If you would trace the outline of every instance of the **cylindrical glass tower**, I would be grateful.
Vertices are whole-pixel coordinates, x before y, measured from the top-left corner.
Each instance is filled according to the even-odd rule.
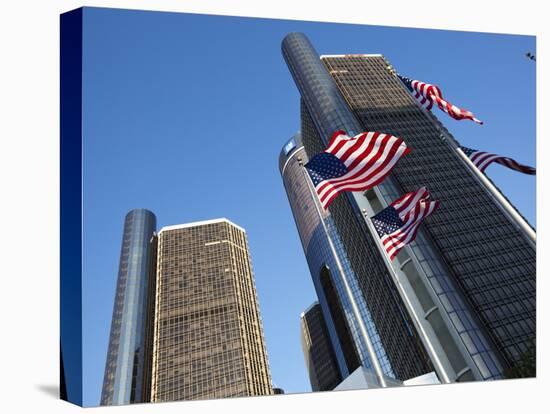
[[[337,266],[328,241],[329,236],[334,245],[347,278],[351,283],[356,301],[384,375],[390,378],[397,379],[384,349],[368,308],[356,282],[357,278],[354,274],[339,236],[329,212],[325,211],[323,217],[326,227],[320,222],[320,218],[316,211],[313,199],[300,164],[307,163],[308,158],[303,146],[300,134],[296,134],[284,147],[279,158],[279,168],[308,264],[321,309],[323,313],[332,347],[334,351],[342,379],[347,377],[360,365],[372,369],[372,362],[369,356],[365,342],[361,335],[342,281],[338,274]]]
[[[147,305],[150,261],[152,257],[151,241],[156,229],[156,217],[151,211],[144,209],[136,209],[129,212],[125,218],[117,284],[115,296],[109,343],[101,401],[101,405],[119,405],[139,402],[143,402],[143,376],[146,363],[144,359],[146,326],[147,322]]]

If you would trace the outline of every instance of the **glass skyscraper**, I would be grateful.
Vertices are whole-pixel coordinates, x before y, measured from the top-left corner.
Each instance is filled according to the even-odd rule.
[[[434,369],[442,382],[493,379],[502,377],[504,369],[513,365],[528,348],[535,335],[535,246],[457,152],[455,140],[432,114],[422,109],[390,70],[391,66],[382,55],[319,55],[304,34],[292,33],[283,39],[282,52],[301,96],[301,151],[309,157],[324,150],[333,131],[343,129],[351,136],[365,130],[386,132],[403,138],[414,150],[399,162],[390,176],[381,185],[364,193],[346,193],[337,197],[326,213],[327,227],[340,246],[338,254],[349,268],[346,272],[355,285],[354,294],[362,304],[362,314],[373,342],[378,343],[376,355],[380,362],[393,377],[402,381]],[[434,199],[441,200],[441,209],[425,221],[415,241],[401,251],[392,263],[380,251],[377,236],[365,220],[401,195],[427,185]],[[303,174],[284,172],[279,161],[282,174],[314,282],[320,267],[311,268],[312,256],[329,264],[331,257],[318,248],[309,251],[309,240],[315,229],[315,219],[307,217],[307,208],[295,197],[293,188],[303,185]],[[362,344],[353,333],[354,315],[344,311],[355,349],[360,356]],[[293,144],[291,140],[283,150],[289,167]],[[346,309],[344,295],[338,294],[342,309]],[[338,274],[331,272],[332,284],[337,285]],[[318,297],[325,316],[329,310]]]
[[[150,268],[153,255],[150,243],[156,228],[156,216],[151,212],[144,209],[134,209],[125,216],[123,235],[114,305],[101,401],[101,405],[118,405],[139,402],[143,402],[146,391],[143,389],[144,375],[147,369],[146,350],[146,333],[148,321],[147,307]]]

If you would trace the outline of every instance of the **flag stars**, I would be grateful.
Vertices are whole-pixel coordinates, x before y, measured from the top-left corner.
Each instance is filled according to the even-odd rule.
[[[461,146],[460,148],[464,153],[481,172],[484,172],[487,167],[494,162],[495,162],[516,171],[531,175],[536,175],[536,169],[519,163],[513,159],[486,152],[476,150]]]
[[[372,221],[380,237],[386,234],[390,234],[396,231],[404,225],[395,208],[390,206],[383,210],[373,217],[372,216]]]
[[[476,152],[475,150],[465,147],[461,146],[460,149],[469,157],[475,152]]]
[[[315,186],[317,186],[321,181],[340,177],[347,173],[347,169],[343,162],[341,162],[335,155],[324,152],[317,155],[309,162],[305,166]]]
[[[381,240],[385,250],[391,261],[396,256],[403,246],[409,243],[415,239],[416,232],[423,219],[430,215],[437,209],[439,202],[433,202],[426,199],[418,199],[415,195],[420,195],[426,191],[423,187],[415,192],[407,194],[390,205],[371,218],[371,220]],[[410,210],[402,219],[397,210],[392,204],[399,202],[405,198],[405,205]],[[406,220],[407,224],[402,220]]]
[[[322,207],[326,209],[335,198],[343,191],[365,191],[380,182],[391,170],[397,161],[408,152],[407,146],[402,139],[391,135],[378,132],[364,132],[353,138],[343,138],[341,133],[338,139],[332,139],[328,148],[323,152],[314,156],[305,166],[313,184]]]

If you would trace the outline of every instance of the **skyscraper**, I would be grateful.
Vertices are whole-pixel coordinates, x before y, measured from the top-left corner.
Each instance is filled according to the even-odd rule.
[[[147,362],[145,358],[145,338],[148,321],[147,308],[149,277],[151,263],[153,254],[150,242],[156,228],[156,216],[151,212],[144,209],[136,209],[129,212],[125,218],[117,284],[116,288],[114,305],[101,401],[101,405],[119,405],[144,401],[143,377],[146,370]]]
[[[245,230],[225,219],[219,219],[165,227],[158,232],[158,244],[156,274],[156,297],[154,313],[151,402],[262,395],[272,394],[272,386],[247,239]]]
[[[312,391],[328,391],[334,389],[342,380],[328,331],[321,308],[317,301],[301,314],[300,320],[301,326],[301,336],[302,346],[311,385]]]
[[[365,130],[386,132],[403,138],[414,150],[397,164],[391,176],[380,185],[364,193],[347,193],[339,196],[330,207],[327,214],[342,245],[342,255],[349,263],[358,292],[370,314],[374,328],[380,337],[380,345],[398,379],[405,380],[411,377],[410,359],[403,354],[405,348],[426,355],[442,382],[501,378],[504,368],[513,365],[528,348],[535,335],[535,246],[475,172],[458,154],[456,141],[434,116],[420,107],[396,77],[388,70],[391,66],[382,55],[319,55],[304,34],[292,33],[283,39],[282,52],[301,95],[301,136],[305,153],[309,156],[324,150],[332,133],[342,128],[351,136]],[[415,241],[407,247],[390,263],[381,251],[377,237],[365,219],[379,211],[395,198],[426,185],[435,199],[441,200],[440,210],[426,220]],[[297,223],[307,221],[292,208],[303,243],[308,227]]]
[[[156,218],[150,211],[139,209],[128,213],[125,219],[119,271],[101,401],[101,405],[115,405],[139,402],[216,398],[239,396],[268,395],[273,393],[254,279],[245,230],[225,219],[219,219],[165,227],[156,234]]]

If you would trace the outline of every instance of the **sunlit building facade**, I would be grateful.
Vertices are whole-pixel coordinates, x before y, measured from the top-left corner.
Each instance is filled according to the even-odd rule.
[[[165,227],[158,232],[158,242],[156,274],[156,298],[155,303],[151,390],[151,402],[265,395],[273,393],[258,302],[246,234],[242,228],[225,219],[220,219]]]
[[[115,405],[148,402],[203,399],[273,394],[262,324],[246,234],[242,228],[225,219],[219,219],[164,227],[156,234],[156,218],[152,212],[141,208],[128,213],[125,219],[118,277],[101,401],[101,405]]]

